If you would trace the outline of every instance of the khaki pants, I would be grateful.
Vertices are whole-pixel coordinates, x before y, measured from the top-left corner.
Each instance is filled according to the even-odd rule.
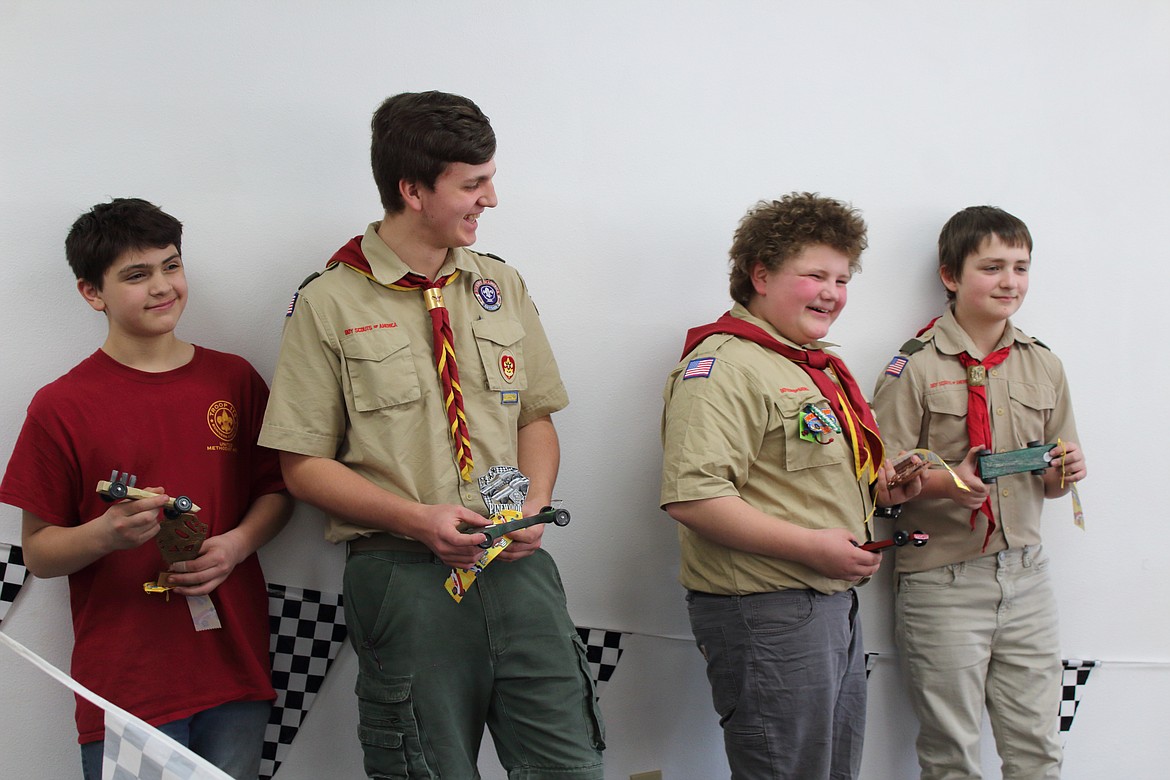
[[[917,745],[922,780],[973,780],[981,777],[979,745],[985,705],[1003,767],[1003,780],[1048,780],[1059,778],[1062,753],[1058,737],[1061,669],[1056,604],[1047,571],[1048,561],[1039,547],[1012,550],[930,570],[900,575],[895,605],[895,637],[904,659],[910,684],[910,697],[921,725]]]

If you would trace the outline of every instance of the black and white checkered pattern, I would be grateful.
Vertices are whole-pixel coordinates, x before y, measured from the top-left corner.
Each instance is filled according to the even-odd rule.
[[[1066,736],[1072,726],[1074,717],[1078,709],[1083,687],[1087,682],[1092,669],[1099,665],[1098,661],[1088,660],[1067,659],[1063,660],[1062,694],[1060,708],[1060,725],[1059,730],[1062,736]]]
[[[265,735],[260,774],[261,780],[268,780],[275,774],[286,755],[324,680],[328,670],[347,638],[341,595],[284,586],[270,583],[268,587],[271,636],[270,645],[273,670],[273,683],[277,696]]]
[[[103,753],[102,777],[112,780],[231,780],[228,775],[198,756],[185,749],[142,720],[108,709],[105,713],[106,734]]]
[[[28,577],[28,571],[24,564],[21,546],[0,543],[0,623],[4,619]]]
[[[594,688],[599,697],[602,684],[608,682],[612,676],[623,652],[623,642],[626,634],[618,631],[583,627],[577,627],[577,631],[586,649],[586,655],[594,682]]]

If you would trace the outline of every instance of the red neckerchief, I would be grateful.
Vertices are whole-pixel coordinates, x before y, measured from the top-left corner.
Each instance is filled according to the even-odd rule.
[[[1009,356],[1011,348],[1010,344],[991,353],[981,361],[973,357],[969,352],[965,351],[957,355],[961,364],[967,371],[968,407],[966,420],[969,443],[969,447],[980,446],[990,450],[992,446],[992,436],[985,379],[978,380],[978,384],[972,384],[975,377],[970,368],[977,366],[987,369],[1000,365]],[[972,511],[969,523],[973,532],[976,527],[978,516],[981,512],[989,519],[982,550],[985,550],[996,527],[990,493],[981,506]],[[936,324],[937,317],[916,334],[920,336]]]
[[[869,469],[868,483],[876,481],[879,469],[884,460],[884,449],[873,414],[857,383],[841,359],[820,349],[804,350],[785,345],[754,324],[732,316],[729,311],[713,323],[688,330],[682,356],[689,353],[704,339],[711,335],[723,333],[746,339],[774,351],[802,368],[825,397],[842,424],[842,429],[852,446],[858,478]],[[836,384],[824,369],[830,366],[837,379]]]
[[[985,379],[976,379],[970,368],[977,366],[988,369],[999,365],[1010,355],[1011,344],[991,353],[981,361],[976,359],[967,352],[960,353],[957,358],[967,371],[968,395],[967,428],[970,446],[981,446],[990,450],[992,446],[991,427],[985,381],[986,371],[980,372]],[[972,512],[970,521],[972,530],[975,528],[978,515],[981,511],[988,517],[988,525],[983,547],[984,551],[996,526],[990,492],[982,505]]]
[[[433,280],[412,271],[393,283],[381,283],[374,277],[371,266],[361,248],[363,236],[357,236],[344,245],[327,261],[326,268],[339,264],[345,265],[387,288],[402,291],[422,290],[432,323],[434,360],[441,386],[448,427],[455,451],[456,462],[463,480],[470,482],[474,464],[471,452],[468,426],[456,361],[449,313],[443,302],[441,290],[459,275],[459,270]]]

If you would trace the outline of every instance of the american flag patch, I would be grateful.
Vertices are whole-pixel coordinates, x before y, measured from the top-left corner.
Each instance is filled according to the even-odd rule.
[[[899,377],[908,362],[908,358],[903,355],[898,355],[892,359],[885,370],[885,374],[895,377]]]
[[[688,364],[683,374],[683,379],[700,378],[705,378],[709,377],[716,359],[713,357],[705,357],[691,360]]]
[[[297,301],[299,297],[299,290],[294,292],[286,311],[286,317],[292,317]]]

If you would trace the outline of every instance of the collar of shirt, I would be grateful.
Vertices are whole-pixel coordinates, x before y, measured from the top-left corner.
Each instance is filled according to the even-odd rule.
[[[931,327],[934,342],[939,352],[951,356],[966,353],[979,358],[983,357],[970,338],[957,321],[952,308],[948,308]],[[1009,318],[1003,335],[995,348],[996,350],[1013,343],[1032,344],[1034,339],[1015,328]]]
[[[369,264],[374,277],[380,284],[393,284],[412,271],[382,239],[376,232],[381,222],[372,222],[367,228],[361,242],[361,250]],[[461,247],[449,248],[445,260],[437,275],[444,276],[457,269],[469,275],[478,276],[478,271],[471,259],[469,251]]]

